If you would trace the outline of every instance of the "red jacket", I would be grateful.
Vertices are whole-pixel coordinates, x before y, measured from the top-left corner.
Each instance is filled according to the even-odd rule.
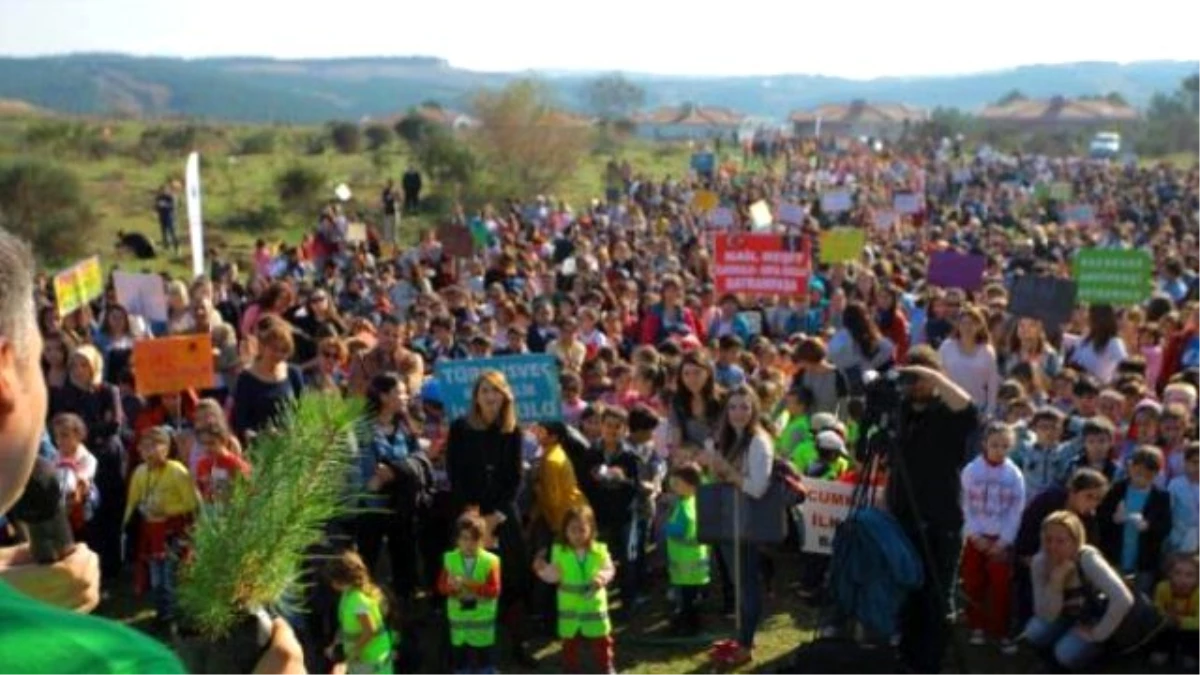
[[[1163,351],[1162,365],[1156,389],[1161,393],[1175,374],[1179,372],[1180,360],[1189,341],[1197,336],[1197,329],[1192,328],[1174,334],[1168,341]]]
[[[641,344],[655,345],[672,336],[663,330],[662,319],[664,312],[663,304],[658,303],[647,310],[640,323],[639,340]],[[702,344],[705,340],[705,333],[690,309],[681,306],[678,310],[681,314],[679,323],[685,324]]]

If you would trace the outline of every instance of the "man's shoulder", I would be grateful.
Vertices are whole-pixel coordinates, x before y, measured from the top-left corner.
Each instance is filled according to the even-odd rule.
[[[151,672],[158,673],[181,673],[186,672],[179,660],[166,646],[135,630],[115,621],[66,611],[19,595],[0,582],[0,650],[5,671],[14,672],[105,673]]]

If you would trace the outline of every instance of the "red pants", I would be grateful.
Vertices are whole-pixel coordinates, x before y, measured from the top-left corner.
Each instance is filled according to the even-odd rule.
[[[1012,575],[1012,565],[1011,554],[1007,552],[1000,556],[993,556],[980,550],[968,539],[963,551],[960,573],[964,593],[966,597],[966,623],[971,630],[982,630],[992,638],[1003,638],[1009,635],[1010,598]]]
[[[562,649],[563,667],[565,673],[582,673],[586,672],[609,673],[615,673],[612,636],[605,636],[597,638],[588,638],[580,635],[572,638],[564,639]],[[591,647],[596,671],[585,671],[580,661],[580,649],[586,646]]]

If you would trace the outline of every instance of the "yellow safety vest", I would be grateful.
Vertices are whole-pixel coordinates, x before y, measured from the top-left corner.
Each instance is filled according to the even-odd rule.
[[[709,547],[697,541],[697,517],[695,496],[678,499],[669,522],[674,523],[680,518],[684,519],[687,525],[684,535],[679,537],[668,537],[667,548],[669,579],[671,584],[677,586],[699,586],[706,585],[710,582]]]
[[[447,612],[450,628],[451,644],[456,647],[465,645],[482,648],[494,646],[496,637],[497,598],[476,598],[473,609],[464,608],[461,597],[449,597],[447,603]],[[499,556],[482,549],[478,552],[475,565],[470,576],[466,574],[464,560],[460,551],[456,549],[444,554],[444,566],[448,574],[466,579],[473,584],[485,583],[492,570],[500,566]]]
[[[558,544],[553,545],[551,561],[561,572],[561,579],[557,589],[558,627],[559,638],[566,639],[581,635],[590,639],[610,635],[611,629],[608,613],[607,591],[603,588],[593,589],[592,584],[598,572],[608,564],[610,559],[607,547],[600,543],[593,543],[584,560],[580,561],[574,550]]]

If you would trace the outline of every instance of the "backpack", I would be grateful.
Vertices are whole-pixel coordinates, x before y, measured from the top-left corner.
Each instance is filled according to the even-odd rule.
[[[397,512],[416,515],[432,507],[435,488],[433,465],[424,452],[413,452],[403,458],[393,466],[397,474],[396,485],[393,494],[394,506]]]

